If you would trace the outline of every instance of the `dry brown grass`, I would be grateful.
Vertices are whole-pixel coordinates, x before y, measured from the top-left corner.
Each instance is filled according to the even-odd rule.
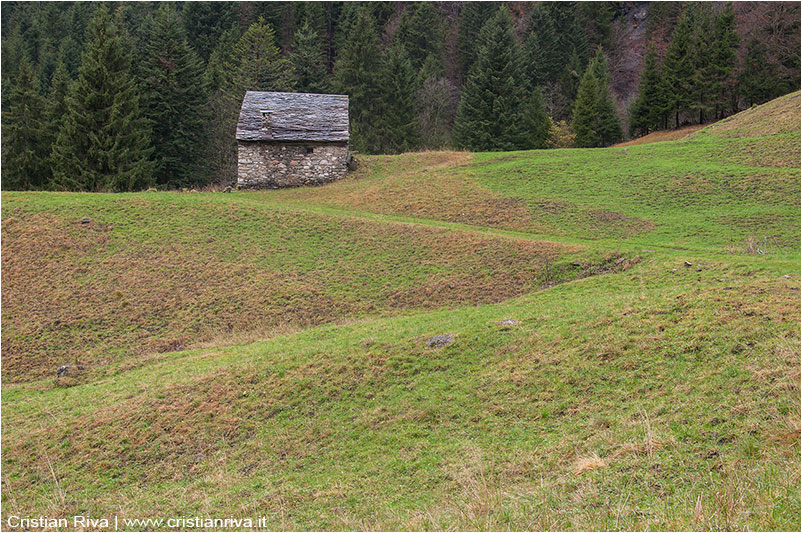
[[[672,141],[682,139],[706,126],[707,125],[693,125],[671,130],[662,130],[654,132],[638,138],[613,145],[615,147],[622,147],[646,144],[657,142]]]
[[[315,270],[293,268],[295,255],[247,234],[209,236],[202,240],[177,228],[172,241],[127,241],[126,236],[97,221],[83,226],[61,216],[44,213],[16,212],[3,219],[3,369],[7,381],[27,381],[55,373],[56,366],[74,362],[94,368],[123,359],[133,366],[147,354],[177,351],[231,335],[242,340],[262,338],[328,322],[341,322],[369,314],[387,314],[399,309],[424,308],[500,301],[536,288],[543,276],[543,266],[574,247],[400,223],[385,223],[266,211],[269,218],[253,231],[289,231],[300,221],[345,249],[338,258],[323,254]],[[394,264],[412,259],[423,271],[410,280],[410,271]],[[136,206],[119,222],[127,226],[139,224]],[[266,264],[262,255],[283,253],[287,263]],[[226,205],[224,216],[235,219],[251,214]],[[404,251],[391,261],[374,259],[385,256],[389,247]],[[298,261],[321,251],[300,249]],[[190,224],[203,225],[206,213]]]
[[[800,92],[799,91],[777,98],[766,103],[746,110],[717,122],[702,130],[696,135],[712,135],[720,137],[757,137],[799,132],[801,127],[800,120]]]
[[[578,476],[591,471],[601,469],[607,467],[607,462],[601,458],[595,453],[577,458],[572,465],[572,470],[573,474]]]

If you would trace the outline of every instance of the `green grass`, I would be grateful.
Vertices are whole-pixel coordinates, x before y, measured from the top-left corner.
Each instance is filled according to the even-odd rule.
[[[492,154],[419,154],[365,158],[357,177],[321,188],[229,194],[146,193],[133,195],[3,194],[3,350],[18,349],[3,386],[3,516],[267,517],[267,529],[796,529],[800,528],[799,164],[799,126],[792,132],[733,138],[706,128],[687,140],[621,148]],[[34,350],[62,346],[67,355],[84,341],[93,365],[68,388],[48,377],[54,363]],[[773,122],[759,113],[781,116],[799,101],[786,97],[747,114],[762,129]],[[66,331],[56,336],[51,321],[84,294],[87,301]],[[134,350],[133,346],[175,338],[194,349],[181,351]],[[216,321],[215,314],[237,321],[229,331],[206,332],[199,324]],[[440,349],[428,348],[426,338],[452,332],[455,342]],[[726,131],[753,132],[738,116]],[[737,144],[750,164],[730,155]],[[75,223],[82,215],[94,218],[89,227]]]

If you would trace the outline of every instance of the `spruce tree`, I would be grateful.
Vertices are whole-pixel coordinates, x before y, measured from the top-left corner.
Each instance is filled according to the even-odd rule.
[[[304,22],[302,26],[295,32],[292,51],[290,55],[290,61],[293,65],[295,89],[302,92],[317,93],[327,93],[330,88],[326,64],[326,60],[319,36],[310,26],[308,22]]]
[[[692,75],[694,71],[693,56],[691,52],[692,23],[687,7],[682,13],[672,35],[672,39],[665,56],[662,69],[663,90],[666,96],[667,112],[673,114],[675,118],[675,127],[679,127],[681,114],[688,110],[691,100]]]
[[[775,65],[768,61],[766,46],[757,39],[753,38],[749,41],[742,71],[739,76],[739,90],[749,106],[762,103],[774,96],[774,88],[778,81]]]
[[[638,85],[638,95],[632,105],[630,117],[630,129],[633,134],[637,132],[643,135],[660,128],[664,121],[666,104],[660,74],[657,53],[653,42],[648,47]]]
[[[283,57],[277,44],[274,30],[261,17],[257,22],[251,25],[234,48],[235,65],[230,93],[239,103],[247,90],[268,91],[287,91],[293,88],[293,76],[291,63]]]
[[[419,146],[419,128],[416,116],[415,100],[416,78],[413,68],[404,48],[397,44],[388,49],[383,61],[382,97],[383,101],[381,117],[381,153],[396,153],[413,150]]]
[[[542,4],[537,4],[531,11],[529,21],[529,32],[524,45],[524,51],[527,73],[530,83],[534,86],[542,86],[558,77],[563,67],[562,55],[558,47],[558,37],[552,19],[546,11]]]
[[[621,127],[616,115],[609,88],[609,78],[606,59],[600,47],[595,57],[588,66],[580,83],[573,113],[572,128],[576,135],[576,142],[578,147],[603,147],[618,141],[622,136]]]
[[[478,53],[465,84],[457,112],[454,132],[456,145],[474,151],[499,151],[531,148],[531,136],[525,116],[526,97],[521,55],[518,49],[510,15],[503,7],[483,26],[478,38],[479,46]]]
[[[457,41],[458,65],[462,79],[466,79],[471,68],[477,57],[478,47],[477,37],[483,26],[493,16],[499,5],[497,2],[480,2],[470,1],[462,3],[460,14]]]
[[[83,54],[77,80],[72,84],[67,102],[67,114],[53,149],[55,187],[71,190],[104,191],[127,191],[145,188],[152,183],[152,164],[149,160],[150,150],[150,131],[139,107],[139,96],[135,82],[131,74],[131,59],[129,50],[125,47],[118,20],[112,17],[108,7],[101,5],[89,25],[86,48]]]
[[[355,14],[355,18],[351,24],[350,37],[340,50],[334,71],[336,90],[349,96],[349,103],[351,126],[351,144],[356,151],[376,152],[381,149],[382,144],[380,123],[383,105],[382,86],[382,57],[375,22],[368,7],[362,6]]]
[[[209,120],[206,128],[208,132],[206,156],[213,183],[230,185],[236,178],[237,163],[234,130],[241,102],[229,96],[229,89],[233,84],[233,72],[235,68],[235,60],[234,49],[240,38],[238,26],[233,26],[224,32],[211,54],[204,75],[205,82],[210,95],[208,100]]]
[[[39,82],[28,58],[25,54],[21,60],[10,96],[8,110],[3,117],[3,190],[14,190],[40,189],[46,185],[50,174],[47,165],[48,144],[45,117],[45,103],[39,92]]]
[[[698,117],[698,121],[701,125],[715,108],[716,95],[714,93],[714,69],[712,53],[712,41],[713,33],[711,8],[709,3],[702,2],[692,5],[692,17],[693,29],[691,42],[692,66],[690,89],[691,95],[689,111]]]
[[[527,147],[534,148],[548,148],[551,125],[551,121],[546,111],[541,91],[539,87],[534,87],[529,93],[524,110],[524,117],[527,133]]]
[[[435,2],[423,1],[417,3],[411,16],[405,15],[401,27],[398,32],[399,39],[405,48],[412,66],[416,70],[420,69],[427,58],[431,55],[439,56],[442,52],[443,40],[443,33],[440,23],[440,17]]]
[[[154,178],[157,185],[169,188],[190,187],[207,181],[206,167],[201,157],[206,144],[207,96],[202,63],[188,42],[180,17],[171,3],[163,3],[159,8],[149,30],[143,65],[143,110],[152,127]]]
[[[712,71],[714,84],[713,91],[716,96],[715,103],[715,118],[722,118],[727,110],[735,111],[737,106],[737,95],[735,91],[736,81],[734,76],[739,38],[735,28],[735,14],[730,1],[717,18],[715,24],[715,35],[713,43]]]

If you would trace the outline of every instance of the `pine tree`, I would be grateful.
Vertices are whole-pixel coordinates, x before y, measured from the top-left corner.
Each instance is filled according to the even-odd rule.
[[[573,115],[572,128],[576,135],[576,142],[578,147],[602,147],[614,143],[622,137],[621,127],[616,115],[609,89],[609,78],[606,59],[600,47],[595,57],[591,62],[585,72],[580,83]]]
[[[484,24],[492,17],[500,5],[496,2],[463,2],[461,9],[457,40],[458,63],[461,76],[465,80],[471,68],[477,57],[478,48],[477,37]]]
[[[691,100],[691,90],[692,74],[694,70],[693,59],[691,51],[691,41],[692,24],[687,7],[681,15],[672,35],[672,41],[668,48],[664,59],[662,71],[663,91],[667,97],[666,102],[667,113],[673,113],[675,117],[675,128],[680,126],[680,114],[688,110]]]
[[[660,128],[664,121],[666,109],[665,97],[661,80],[657,55],[654,43],[649,43],[638,85],[638,95],[632,105],[630,117],[630,129],[632,133],[639,132],[642,136]]]
[[[382,145],[380,122],[383,105],[382,88],[382,56],[380,51],[378,35],[373,17],[367,7],[363,6],[355,14],[355,18],[351,25],[350,37],[340,50],[334,71],[336,88],[339,92],[349,95],[349,103],[351,126],[351,144],[356,151],[378,152]]]
[[[318,93],[325,93],[329,91],[330,87],[323,48],[317,33],[310,27],[307,21],[296,31],[290,60],[293,66],[296,90],[303,92]]]
[[[39,83],[28,58],[25,54],[20,62],[11,92],[8,110],[3,117],[3,190],[14,190],[40,189],[46,185],[49,177],[49,170],[46,163],[48,150],[47,135],[45,120],[45,103],[39,92]]]
[[[383,101],[381,117],[381,153],[396,153],[413,150],[419,146],[419,127],[416,116],[415,101],[416,77],[411,63],[403,47],[397,44],[388,49],[383,61],[382,97]]]
[[[151,123],[154,167],[154,178],[157,185],[170,188],[189,187],[207,181],[206,171],[202,159],[202,154],[206,144],[207,96],[202,63],[188,42],[180,17],[170,2],[160,5],[148,34],[143,71],[144,113]]]
[[[499,151],[532,148],[531,135],[525,115],[526,97],[521,55],[518,49],[510,15],[506,9],[499,9],[494,16],[485,23],[479,35],[479,46],[477,58],[472,67],[465,85],[457,112],[454,133],[456,142],[460,147],[475,151]]]
[[[149,161],[149,128],[140,110],[138,93],[131,71],[130,53],[124,45],[118,20],[114,19],[106,6],[100,6],[90,24],[86,48],[83,54],[78,79],[72,84],[67,102],[67,113],[53,148],[54,182],[58,188],[73,190],[104,191],[128,191],[144,188],[152,183],[152,165]]]
[[[716,96],[715,103],[715,118],[722,118],[728,108],[733,112],[737,106],[736,81],[734,75],[737,58],[736,54],[739,42],[739,38],[735,28],[735,15],[731,2],[728,2],[724,10],[720,13],[715,22],[715,37],[713,43],[712,73],[714,86],[713,91]]]

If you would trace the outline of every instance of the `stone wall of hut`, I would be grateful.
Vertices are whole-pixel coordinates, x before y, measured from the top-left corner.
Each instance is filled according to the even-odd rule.
[[[333,181],[344,177],[347,169],[348,147],[346,143],[304,143],[300,144],[238,141],[238,187],[243,188],[276,188],[315,185]]]

